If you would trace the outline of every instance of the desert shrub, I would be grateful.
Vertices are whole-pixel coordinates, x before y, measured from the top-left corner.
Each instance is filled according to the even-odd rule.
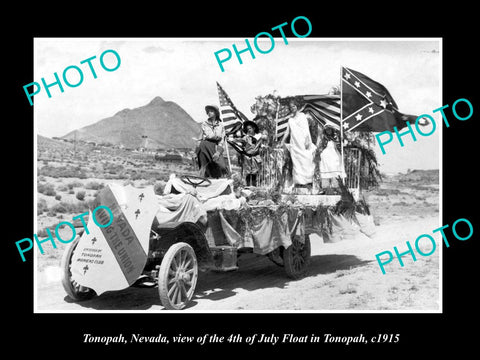
[[[40,239],[46,238],[48,235],[47,230],[46,232],[46,228],[43,228],[37,231],[37,237]],[[53,232],[51,230],[51,232],[53,236]]]
[[[130,180],[125,180],[122,185],[125,186],[131,185],[133,186],[135,185],[133,181],[129,179]]]
[[[48,210],[48,208],[47,203],[45,199],[39,199],[37,203],[37,215],[39,215],[44,214],[42,213]]]
[[[104,166],[104,171],[110,174],[118,174],[123,171],[124,171],[124,169],[123,165],[119,164],[106,164],[106,166]]]
[[[103,188],[104,186],[104,184],[103,183],[99,183],[94,181],[89,181],[85,186],[86,189],[98,190]]]
[[[51,207],[50,211],[56,215],[56,213],[67,213],[67,209],[64,205],[64,203],[58,203],[60,204],[56,204]]]
[[[392,189],[395,191],[391,191],[391,189],[378,189],[378,191],[376,193],[377,196],[383,196],[394,195],[399,193],[399,190],[397,189]]]
[[[56,195],[56,191],[54,190],[54,186],[51,184],[47,184],[39,183],[37,186],[37,191],[42,194],[49,196],[54,196]]]
[[[57,200],[61,200],[61,195],[57,194],[56,196],[55,194],[55,199]]]
[[[83,184],[82,183],[77,181],[74,181],[67,184],[68,189],[70,189],[70,190],[74,188],[75,187],[81,187]]]
[[[162,173],[157,172],[155,175],[154,179],[158,181],[163,181],[167,182],[169,179],[170,173]]]
[[[69,189],[68,194],[74,194],[75,193],[73,189],[71,190],[70,191]]]
[[[155,185],[157,181],[156,180],[155,178],[151,178],[147,180],[145,184],[145,186],[154,185]]]
[[[61,177],[74,177],[84,179],[86,178],[86,174],[84,170],[79,166],[75,167],[69,166],[60,166],[56,167],[47,165],[41,168],[38,172],[39,175],[43,175],[52,177],[56,178]]]
[[[79,214],[87,212],[92,206],[92,201],[87,201],[69,202],[61,201],[60,203],[56,204],[49,209],[48,210],[47,215],[53,217],[58,215],[56,214],[72,214],[75,216]],[[46,203],[41,208],[43,211],[47,210]],[[37,212],[39,211],[41,210],[37,210]]]
[[[71,213],[78,214],[83,213],[88,210],[91,204],[91,203],[84,201],[80,201],[75,203],[67,202],[63,202],[59,203],[66,209],[66,212]]]
[[[58,191],[62,191],[64,192],[68,191],[68,187],[65,185],[62,184],[58,186],[57,189]]]
[[[133,180],[139,180],[145,178],[140,174],[142,173],[137,173],[136,171],[132,171],[134,172],[130,174],[130,179]]]
[[[87,193],[83,190],[79,190],[81,191],[77,191],[76,196],[77,199],[81,201],[83,201],[85,198],[85,194]]]
[[[425,191],[432,192],[433,189],[433,192],[439,191],[438,190],[430,186],[421,184],[411,184],[410,188],[413,189],[417,191]]]

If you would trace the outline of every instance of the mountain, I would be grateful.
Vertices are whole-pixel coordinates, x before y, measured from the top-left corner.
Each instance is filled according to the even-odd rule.
[[[194,121],[189,114],[173,101],[165,101],[160,97],[156,97],[146,105],[133,109],[124,109],[112,116],[64,135],[61,139],[74,139],[76,134],[77,140],[91,141],[97,143],[109,143],[115,145],[122,145],[128,148],[146,147],[154,149],[159,148],[168,148],[191,147],[195,145],[191,137],[198,137],[200,132],[200,124]]]
[[[49,138],[41,135],[37,134],[37,149],[42,150],[44,150],[51,149],[49,150],[69,151],[73,149],[74,145],[71,143],[66,142],[56,139]]]

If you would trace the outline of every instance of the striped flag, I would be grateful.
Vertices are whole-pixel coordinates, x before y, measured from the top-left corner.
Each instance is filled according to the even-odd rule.
[[[220,107],[220,116],[224,126],[226,135],[236,132],[242,126],[243,122],[248,120],[248,118],[236,108],[230,98],[223,89],[217,81],[217,88],[219,97]]]
[[[305,113],[310,114],[313,118],[319,122],[324,126],[328,125],[338,130],[340,129],[340,95],[306,95],[302,97],[305,104],[302,110]]]
[[[338,130],[340,129],[340,95],[304,95],[295,97],[300,103],[300,107],[299,111],[309,115],[323,126],[329,125]],[[289,114],[290,111],[288,105],[288,101],[292,98],[285,98],[280,101],[280,107],[278,115],[278,119],[284,117]],[[281,138],[286,131],[288,119],[277,120],[277,141]]]
[[[288,123],[288,118],[289,117],[285,118],[290,112],[289,108],[288,103],[284,103],[281,99],[279,104],[280,108],[278,110],[278,115],[276,121],[276,138],[278,142],[283,136],[286,131]]]

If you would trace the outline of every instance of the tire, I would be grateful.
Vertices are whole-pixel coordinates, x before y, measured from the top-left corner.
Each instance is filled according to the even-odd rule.
[[[62,273],[62,277],[61,281],[64,289],[70,298],[76,301],[82,301],[87,300],[92,298],[97,295],[94,290],[90,288],[82,286],[76,282],[71,278],[71,262],[72,256],[77,245],[80,239],[83,232],[80,232],[74,240],[65,250],[62,256],[61,265]]]
[[[169,248],[164,257],[160,266],[158,277],[158,287],[160,299],[162,304],[166,309],[173,310],[180,310],[186,307],[192,298],[194,293],[198,277],[198,265],[196,256],[192,247],[188,244],[184,242],[180,242],[173,245]]]
[[[287,276],[293,279],[297,279],[301,278],[305,275],[310,262],[311,250],[310,238],[306,235],[304,243],[302,243],[297,236],[292,237],[292,244],[288,248],[284,250],[283,257],[284,266]]]

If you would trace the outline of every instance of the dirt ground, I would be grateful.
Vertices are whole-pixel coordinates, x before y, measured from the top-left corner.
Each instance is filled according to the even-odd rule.
[[[397,245],[399,252],[407,250],[405,242],[409,240],[412,245],[420,234],[432,234],[432,230],[440,227],[438,171],[436,176],[412,176],[419,173],[387,178],[379,188],[365,194],[376,223],[376,233],[369,238],[364,236],[335,243],[325,243],[316,235],[311,235],[312,257],[307,275],[299,280],[291,280],[284,274],[284,269],[272,263],[268,258],[251,254],[243,255],[239,259],[239,270],[225,273],[209,272],[200,274],[195,294],[190,305],[185,311],[199,312],[260,311],[302,311],[343,312],[376,311],[441,312],[441,239],[436,235],[437,250],[428,257],[417,256],[416,262],[409,256],[404,256],[404,267],[395,259],[385,267],[387,273],[383,275],[374,255],[386,250],[393,252],[393,247]],[[37,254],[36,267],[36,312],[163,311],[158,294],[157,288],[139,288],[131,287],[124,290],[105,293],[91,300],[75,303],[67,297],[60,282],[60,259],[64,247],[46,250],[44,255]],[[432,245],[421,243],[422,252],[428,253]],[[69,221],[69,214],[63,217]]]

